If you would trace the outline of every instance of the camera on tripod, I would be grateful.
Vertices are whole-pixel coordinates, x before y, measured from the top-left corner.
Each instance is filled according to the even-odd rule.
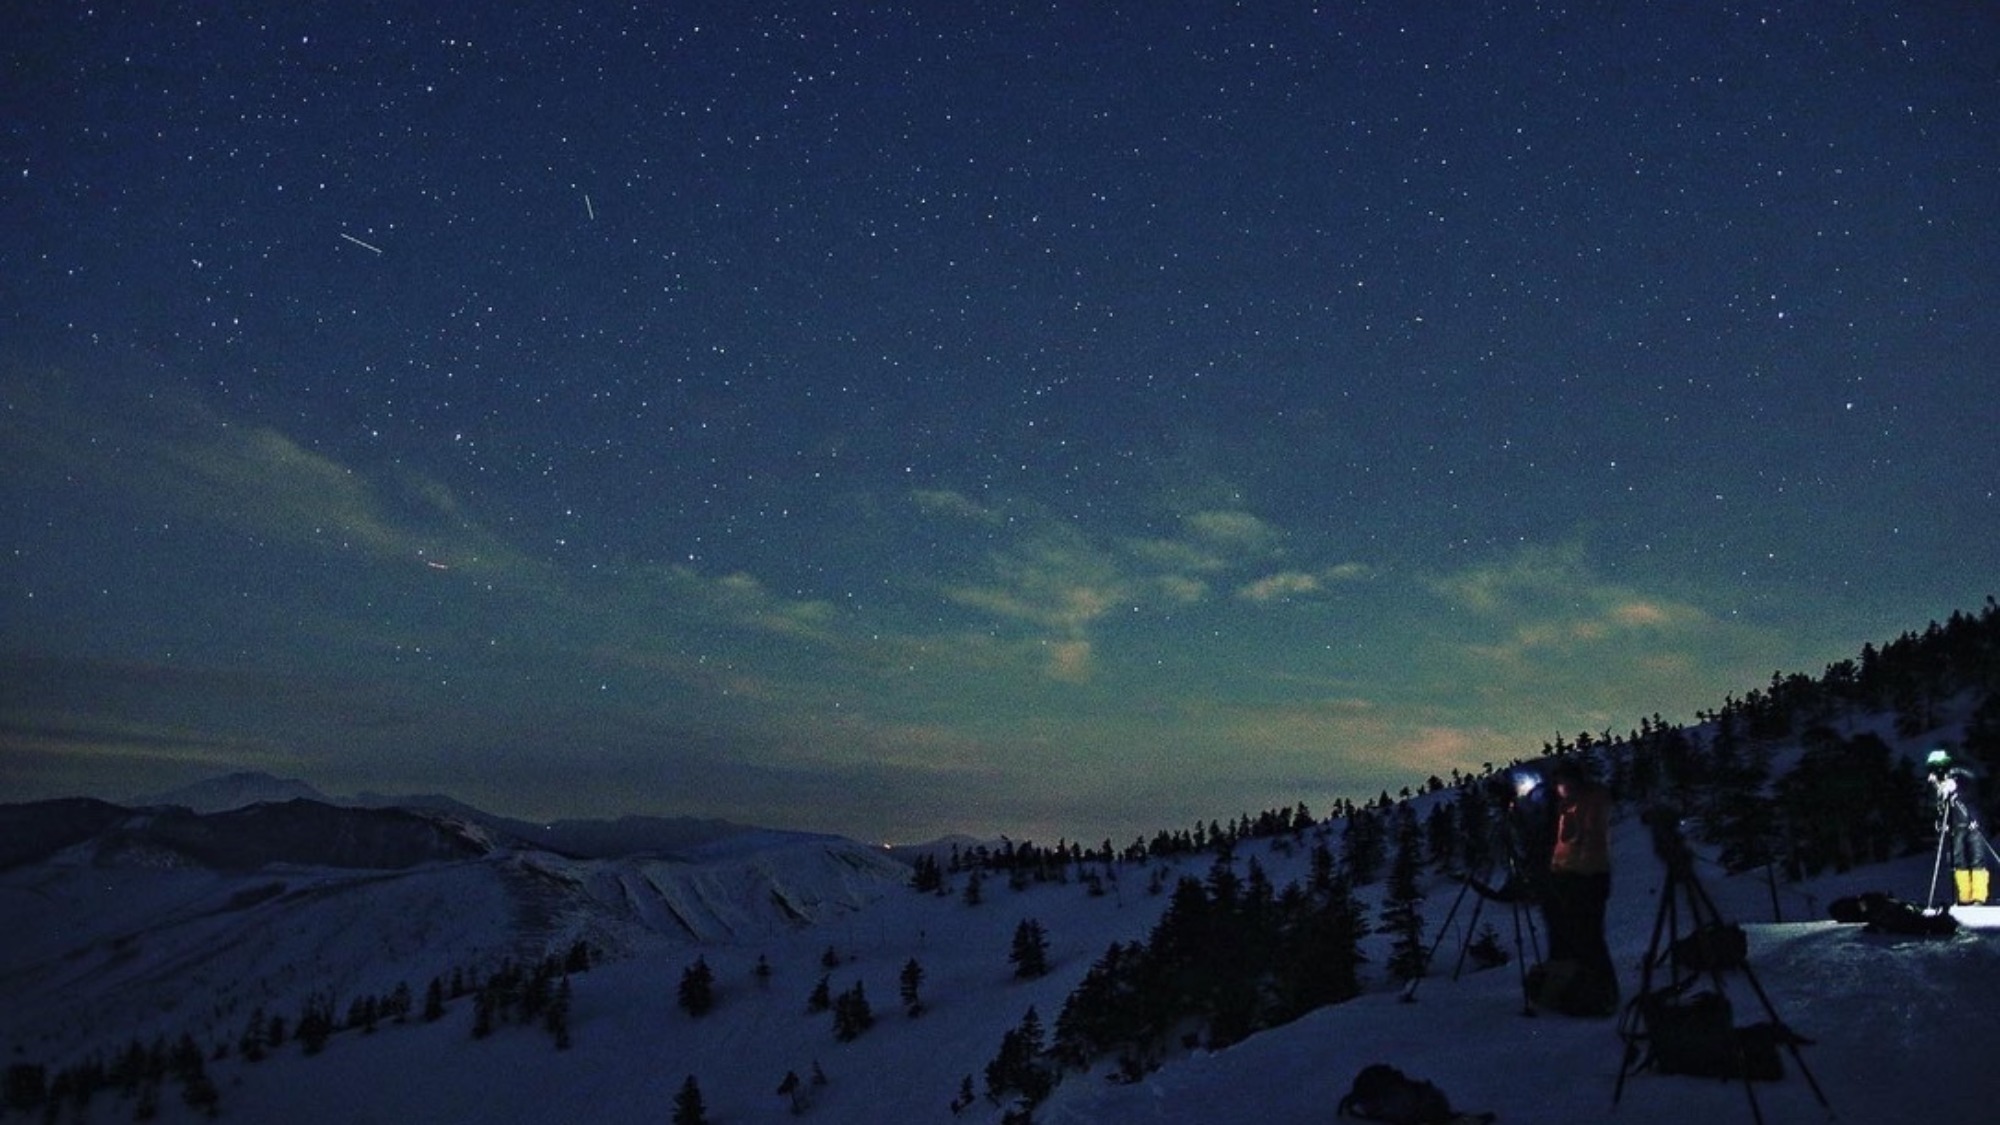
[[[1670,870],[1683,871],[1692,862],[1692,853],[1681,831],[1681,818],[1678,812],[1664,805],[1651,805],[1641,812],[1641,822],[1650,830],[1652,845],[1656,855]]]

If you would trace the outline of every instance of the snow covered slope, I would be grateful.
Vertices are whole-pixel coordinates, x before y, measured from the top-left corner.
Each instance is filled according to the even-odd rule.
[[[873,850],[845,842],[784,840],[695,863],[572,860],[521,852],[400,872],[283,871],[247,876],[199,870],[139,871],[45,864],[0,879],[0,902],[11,919],[32,920],[0,965],[5,1042],[50,1061],[135,1026],[227,1044],[253,1006],[316,987],[344,996],[406,978],[416,987],[443,963],[553,945],[580,933],[613,945],[614,957],[573,979],[572,1047],[559,1051],[540,1030],[510,1026],[476,1039],[470,1000],[453,1001],[442,1020],[338,1033],[315,1058],[288,1047],[256,1063],[233,1056],[209,1063],[231,1119],[306,1122],[664,1120],[684,1079],[697,1076],[713,1121],[788,1120],[777,1086],[788,1072],[825,1075],[808,1116],[822,1122],[997,1121],[1002,1111],[982,1098],[957,1115],[948,1106],[1032,1005],[1050,1023],[1085,969],[1112,942],[1144,938],[1166,897],[1147,893],[1148,869],[1120,865],[1103,895],[1072,882],[1010,887],[990,879],[980,905],[905,889],[906,869]],[[1360,1066],[1382,1060],[1439,1083],[1461,1107],[1498,1111],[1502,1121],[1680,1123],[1709,1116],[1750,1121],[1749,1095],[1741,1084],[1633,1073],[1611,1109],[1624,1055],[1616,1021],[1523,1016],[1514,966],[1452,977],[1449,963],[1470,921],[1468,898],[1446,933],[1436,972],[1406,1004],[1375,968],[1367,994],[1218,1052],[1188,1051],[1134,1085],[1112,1084],[1100,1073],[1070,1075],[1036,1117],[1046,1123],[1324,1121]],[[1982,1121],[1995,1093],[1985,1048],[2000,1039],[2000,943],[1970,930],[1947,940],[1886,939],[1822,919],[1832,898],[1874,888],[1922,901],[1927,856],[1778,891],[1776,922],[1768,883],[1698,865],[1699,879],[1729,917],[1750,924],[1752,970],[1779,1019],[1814,1041],[1801,1055],[1842,1122]],[[1612,937],[1630,995],[1657,916],[1662,873],[1645,831],[1629,816],[1618,825]],[[873,1004],[876,1026],[849,1043],[836,1038],[828,1014],[807,1012],[807,994],[824,978],[836,994],[859,985]],[[1827,1116],[1790,1058],[1785,1080],[1754,1089],[1766,1121],[1819,1121]],[[1006,959],[1016,926],[1031,917],[1047,930],[1053,971],[1038,981],[1015,980]],[[715,972],[716,1009],[699,1019],[676,1007],[676,985],[697,956]],[[1262,841],[1239,848],[1238,869],[1254,855],[1280,885],[1304,874],[1305,848]],[[900,972],[913,959],[923,968],[924,1015],[907,1017],[896,1002]],[[1749,979],[1735,974],[1725,988],[1744,1024],[1768,1017]],[[1436,930],[1457,898],[1457,885],[1437,881],[1423,910]],[[1207,856],[1163,867],[1200,876]],[[168,1098],[161,1119],[182,1120],[188,1111]]]

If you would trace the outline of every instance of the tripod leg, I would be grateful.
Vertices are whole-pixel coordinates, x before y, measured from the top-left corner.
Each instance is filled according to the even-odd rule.
[[[1527,987],[1528,962],[1522,939],[1522,912],[1524,908],[1519,902],[1512,905],[1513,934],[1517,972],[1523,1000],[1523,1014],[1532,1017],[1535,1013],[1532,1003],[1528,1000]],[[1531,936],[1533,930],[1532,911],[1534,907],[1525,907],[1530,911],[1529,926]],[[1538,942],[1535,947],[1536,959],[1540,960]]]
[[[1440,925],[1437,934],[1425,955],[1418,973],[1411,978],[1400,997],[1403,1002],[1414,1002],[1416,992],[1421,981],[1427,973],[1438,949],[1449,931],[1451,923],[1471,888],[1470,880],[1462,884],[1461,889],[1446,917]],[[1476,905],[1475,918],[1478,909]]]
[[[1462,941],[1452,976],[1453,981],[1457,981],[1462,974],[1463,967],[1469,952],[1470,945],[1476,935],[1479,921],[1486,901],[1481,897],[1475,904],[1474,909],[1469,917],[1464,940]]]
[[[1783,1033],[1782,1038],[1787,1050],[1820,1105],[1831,1113],[1832,1108],[1817,1080],[1800,1052],[1796,1036]],[[1740,969],[1774,1027],[1785,1033],[1788,1029],[1746,958]],[[1720,912],[1703,887],[1690,876],[1688,880],[1691,907],[1697,902],[1706,909],[1709,919],[1720,924]],[[1744,1081],[1755,1112],[1756,1100],[1747,1072]],[[1710,972],[1719,991],[1722,986],[1721,969],[1714,969]],[[1761,1113],[1756,1113],[1757,1118],[1761,1123]]]
[[[1643,960],[1640,990],[1621,1023],[1621,1037],[1625,1040],[1626,1050],[1614,1088],[1612,1106],[1618,1105],[1626,1079],[1636,1068],[1642,1058],[1637,1040],[1639,1034],[1634,1025],[1641,1019],[1640,1006],[1652,989],[1653,970],[1660,957],[1662,936],[1667,930],[1669,918],[1674,910],[1675,878],[1671,870],[1662,890],[1650,941]],[[1671,954],[1671,942],[1667,950]]]

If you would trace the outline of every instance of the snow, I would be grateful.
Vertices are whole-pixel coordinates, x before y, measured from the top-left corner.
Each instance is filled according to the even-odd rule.
[[[1148,867],[1123,866],[1109,893],[1093,898],[1079,882],[1013,888],[991,876],[982,905],[908,890],[907,869],[878,849],[827,839],[774,836],[761,849],[740,843],[701,862],[564,860],[536,852],[399,873],[118,871],[44,863],[0,877],[10,942],[0,958],[0,1040],[21,1057],[59,1062],[92,1030],[108,1049],[132,1034],[194,1033],[205,1043],[232,1039],[251,1004],[331,983],[342,996],[407,980],[420,995],[429,975],[471,959],[586,934],[616,955],[574,981],[573,1049],[558,1052],[542,1031],[510,1026],[475,1041],[469,999],[456,1000],[444,1020],[338,1033],[316,1058],[288,1046],[260,1063],[228,1058],[210,1063],[227,1119],[349,1123],[407,1121],[664,1121],[685,1076],[697,1076],[713,1122],[790,1120],[776,1087],[788,1071],[828,1076],[806,1118],[817,1122],[996,1122],[1002,1110],[981,1098],[957,1117],[947,1107],[968,1074],[983,1094],[983,1066],[1031,1004],[1051,1027],[1066,995],[1111,942],[1144,938],[1167,900],[1147,893]],[[1778,921],[1767,882],[1697,864],[1697,884],[1751,934],[1751,969],[1773,1012],[1741,973],[1724,978],[1740,1024],[1775,1016],[1814,1042],[1800,1051],[1833,1112],[1821,1107],[1793,1058],[1782,1081],[1755,1085],[1632,1073],[1614,1110],[1624,1048],[1617,1020],[1523,1015],[1516,965],[1452,976],[1475,907],[1507,933],[1510,911],[1437,880],[1423,910],[1433,933],[1451,916],[1432,971],[1408,1004],[1382,975],[1378,947],[1364,996],[1218,1051],[1185,1051],[1135,1085],[1112,1084],[1100,1072],[1068,1075],[1035,1118],[1050,1123],[1326,1122],[1357,1070],[1379,1060],[1439,1084],[1460,1109],[1495,1111],[1504,1122],[1753,1120],[1750,1091],[1765,1121],[1988,1121],[2000,1083],[1988,1058],[2000,1037],[2000,932],[1967,930],[1949,939],[1887,939],[1823,919],[1832,898],[1869,889],[1925,901],[1929,855],[1777,890]],[[1663,871],[1644,828],[1628,813],[1618,825],[1611,937],[1630,997],[1657,918]],[[805,997],[824,973],[835,993],[862,983],[878,1022],[852,1043],[836,1041],[828,1014],[806,1014]],[[1007,954],[1016,925],[1031,917],[1048,932],[1053,972],[1037,981],[1013,980]],[[680,973],[700,955],[717,974],[717,1008],[698,1020],[675,1006]],[[1256,842],[1238,848],[1238,871],[1254,854],[1280,886],[1305,875],[1307,848]],[[898,1005],[898,974],[912,957],[923,967],[926,1014],[912,1020]],[[230,909],[244,891],[278,882],[285,891]],[[1207,855],[1168,865],[1173,873],[1204,874]],[[170,1089],[161,1120],[190,1118]],[[123,1120],[130,1107],[98,1105],[92,1119]],[[767,985],[753,975],[760,956],[775,970]]]

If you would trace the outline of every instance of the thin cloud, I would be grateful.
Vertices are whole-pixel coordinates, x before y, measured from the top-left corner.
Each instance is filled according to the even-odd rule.
[[[1371,569],[1361,564],[1350,563],[1312,572],[1292,570],[1278,572],[1244,585],[1237,590],[1236,596],[1245,600],[1263,602],[1309,596],[1321,593],[1338,584],[1362,580],[1370,575]]]

